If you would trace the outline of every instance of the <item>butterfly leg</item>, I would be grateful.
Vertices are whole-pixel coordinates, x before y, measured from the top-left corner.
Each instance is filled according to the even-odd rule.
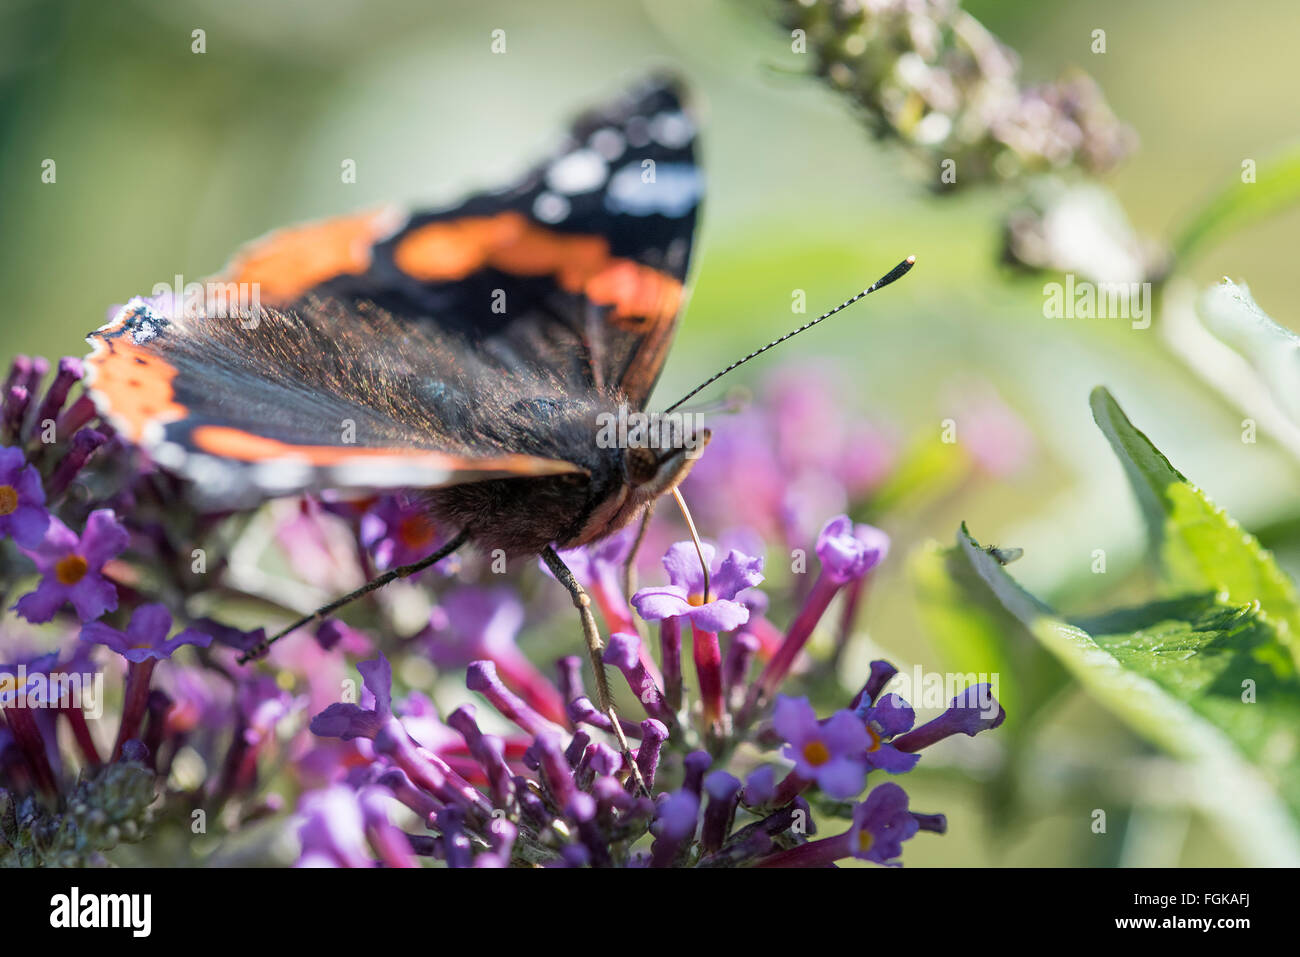
[[[407,577],[430,566],[452,554],[468,540],[470,533],[468,529],[463,529],[455,537],[431,554],[416,562],[393,568],[357,589],[309,613],[243,653],[237,663],[244,664],[265,654],[272,643],[289,633],[313,622],[321,620],[336,610],[397,579]]]
[[[590,598],[554,549],[548,546],[541,554],[543,559],[556,578],[569,592],[579,612],[589,655],[594,672],[599,708],[610,718],[612,729],[638,788],[645,796],[651,796],[622,729],[608,684],[602,657],[604,646],[592,611]]]

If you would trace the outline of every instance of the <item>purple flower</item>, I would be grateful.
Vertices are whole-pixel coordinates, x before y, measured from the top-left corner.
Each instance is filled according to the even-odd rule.
[[[125,633],[100,622],[88,622],[80,633],[83,642],[102,644],[121,655],[129,662],[122,709],[114,751],[114,761],[120,757],[128,743],[137,737],[149,708],[152,674],[158,661],[169,658],[181,645],[192,644],[205,648],[212,643],[212,636],[187,628],[169,640],[172,619],[164,605],[148,603],[135,610]]]
[[[896,774],[911,770],[919,760],[919,755],[901,751],[888,741],[910,730],[915,722],[914,710],[897,694],[887,694],[874,706],[862,704],[853,712],[863,723],[871,739],[864,757],[869,768],[882,770]]]
[[[828,520],[820,533],[816,548],[822,567],[799,612],[790,626],[782,642],[766,665],[760,678],[750,689],[742,715],[747,720],[759,704],[769,699],[784,680],[836,594],[846,586],[863,581],[865,577],[887,554],[889,543],[888,535],[869,525],[855,525],[846,514]]]
[[[659,836],[669,836],[680,840],[688,836],[694,831],[698,819],[699,805],[699,796],[686,790],[679,790],[666,797],[659,803],[652,832]]]
[[[249,631],[245,631],[224,624],[208,617],[192,620],[191,627],[195,630],[208,635],[219,645],[223,645],[243,652],[259,645],[266,637],[265,627]],[[325,624],[330,624],[333,620]]]
[[[676,724],[672,711],[664,702],[663,695],[653,677],[643,664],[640,636],[628,633],[615,633],[610,636],[604,655],[604,662],[617,668],[623,673],[630,687],[649,715],[670,726]]]
[[[40,476],[35,467],[28,464],[19,448],[0,447],[0,537],[9,536],[20,545],[34,547],[41,541],[52,518],[44,507],[45,495]]]
[[[389,810],[401,810],[400,805],[389,790],[379,786],[369,785],[361,788],[357,794],[357,800],[363,814],[365,829],[371,845],[378,853],[380,858],[387,867],[412,868],[420,867],[405,833],[391,822]]]
[[[769,538],[782,532],[780,514],[787,470],[772,441],[772,424],[768,415],[759,409],[750,408],[727,418],[726,426],[714,429],[707,454],[698,459],[682,487],[696,512],[716,516],[715,522],[743,523],[754,526],[759,534]],[[743,504],[734,491],[744,487]]]
[[[55,670],[60,654],[56,651],[13,664],[0,664],[0,710],[15,705],[33,707],[48,706],[49,681],[41,679]]]
[[[36,715],[52,703],[48,675],[57,665],[57,653],[50,653],[16,666],[0,666],[0,709],[4,714],[7,731],[26,759],[26,763],[39,787],[51,796],[59,791],[55,769],[58,765],[58,752],[53,743],[53,727],[43,728]]]
[[[915,752],[945,738],[958,733],[973,736],[983,731],[999,727],[1005,719],[1005,712],[992,693],[991,686],[985,682],[967,687],[961,694],[953,698],[945,712],[920,727],[910,731],[896,740],[895,745],[900,751]]]
[[[310,721],[310,731],[320,737],[335,737],[346,741],[361,737],[373,739],[391,718],[391,690],[392,674],[391,665],[382,653],[376,659],[359,663],[357,667],[362,674],[364,687],[374,697],[374,707],[367,709],[350,702],[332,703]]]
[[[524,622],[524,607],[513,590],[504,586],[489,589],[465,585],[450,591],[431,616],[430,625],[422,634],[431,658],[441,669],[464,668],[469,662],[482,658],[496,659],[501,656],[518,655],[515,639]]]
[[[243,735],[249,745],[257,746],[270,735],[278,724],[303,706],[305,699],[293,695],[279,686],[275,679],[269,675],[263,675],[251,680],[245,680],[238,689],[237,703],[245,723]]]
[[[908,796],[902,788],[891,782],[878,785],[854,810],[852,827],[849,832],[849,849],[853,856],[887,866],[902,866],[898,859],[902,852],[902,842],[914,836],[919,831],[919,823],[908,809]]]
[[[616,583],[621,579],[622,570],[637,536],[639,527],[634,523],[590,545],[559,551],[561,557],[579,582],[589,587],[595,583],[608,578]],[[551,574],[549,567],[541,564],[547,574]]]
[[[443,542],[430,518],[427,510],[409,502],[400,495],[387,495],[381,497],[360,519],[359,538],[363,546],[370,551],[381,570],[416,562],[430,554]],[[438,563],[437,568],[445,575],[456,568],[454,560]]]
[[[656,819],[651,829],[656,838],[652,846],[651,867],[672,866],[684,844],[694,835],[697,825],[701,801],[699,795],[685,789],[681,789],[661,798],[656,813]]]
[[[80,538],[58,519],[52,517],[41,542],[33,548],[23,550],[35,562],[43,577],[36,590],[20,598],[14,607],[18,614],[34,623],[49,622],[64,601],[70,602],[83,622],[90,621],[117,607],[117,589],[100,574],[104,564],[125,549],[130,536],[109,508],[91,512]]]
[[[62,410],[72,387],[84,377],[84,366],[81,359],[74,357],[64,357],[59,360],[55,376],[49,386],[36,414],[36,423],[55,419]]]
[[[123,656],[129,662],[140,663],[148,659],[159,660],[169,658],[180,647],[190,644],[207,648],[212,642],[212,636],[193,629],[185,629],[168,639],[173,617],[162,604],[146,604],[135,610],[125,632],[119,631],[101,622],[90,622],[83,626],[80,636],[83,641],[100,644]]]
[[[740,780],[726,771],[720,770],[711,773],[703,780],[703,788],[710,798],[704,814],[701,840],[702,848],[710,853],[721,848],[733,825],[742,786]]]
[[[633,524],[593,544],[559,552],[560,557],[570,569],[579,583],[590,593],[611,631],[635,631],[635,625],[623,586],[623,569],[638,535],[638,527]],[[547,576],[555,577],[547,565],[539,558],[539,565]],[[652,667],[652,662],[647,658],[644,663]]]
[[[819,535],[815,549],[824,571],[836,584],[843,584],[861,578],[886,558],[889,547],[889,539],[886,533],[872,526],[863,524],[855,525],[847,515],[841,515],[828,521]]]
[[[365,868],[374,866],[374,859],[366,840],[364,814],[355,792],[349,787],[341,784],[303,795],[300,804],[301,822],[299,832],[301,851],[296,867],[348,867]]]
[[[851,798],[862,791],[867,767],[862,757],[873,741],[862,721],[852,711],[842,710],[820,723],[806,698],[794,698],[778,695],[774,710],[773,726],[787,742],[782,754],[796,763],[794,773],[805,779],[814,780],[825,794],[837,798]]]
[[[702,547],[705,562],[710,566],[709,595],[704,595],[704,575],[694,543],[678,542],[670,547],[663,560],[670,584],[641,589],[631,599],[641,617],[651,621],[674,617],[686,618],[695,628],[713,633],[733,630],[748,621],[749,611],[743,602],[736,600],[737,593],[761,583],[763,558],[748,556],[734,549],[715,569],[713,547],[705,543]]]
[[[854,809],[852,826],[849,830],[835,836],[805,843],[773,854],[758,861],[756,866],[766,868],[814,867],[834,867],[835,862],[851,856],[888,866],[900,866],[901,844],[923,828],[940,833],[947,827],[942,815],[915,815],[909,812],[907,794],[897,784],[887,783],[877,787]]]
[[[745,804],[752,807],[760,807],[769,804],[776,794],[775,767],[769,764],[759,767],[748,776],[745,783],[742,797]]]
[[[516,637],[524,622],[524,606],[513,589],[503,586],[489,589],[467,586],[452,590],[430,617],[430,625],[420,634],[433,660],[442,669],[464,668],[471,662],[484,659],[492,661],[506,684],[546,717],[557,723],[565,722],[565,705],[554,685],[532,665],[516,644]]]

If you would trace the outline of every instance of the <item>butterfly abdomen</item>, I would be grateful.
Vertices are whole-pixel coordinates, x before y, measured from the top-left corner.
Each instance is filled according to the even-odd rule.
[[[581,474],[488,480],[429,490],[420,495],[436,524],[449,530],[469,528],[473,543],[488,554],[500,549],[507,557],[534,556],[553,543],[565,545],[582,523],[595,497],[591,478]]]

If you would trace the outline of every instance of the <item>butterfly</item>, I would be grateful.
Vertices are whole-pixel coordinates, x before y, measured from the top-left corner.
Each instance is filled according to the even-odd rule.
[[[559,149],[506,188],[472,195],[454,207],[405,213],[387,207],[284,229],[246,246],[208,283],[199,306],[173,298],[134,299],[89,337],[88,388],[102,416],[162,466],[191,479],[199,499],[228,506],[321,489],[415,489],[435,524],[460,531],[453,541],[512,556],[545,554],[597,540],[637,519],[649,503],[682,481],[706,435],[682,435],[672,449],[598,442],[602,416],[643,410],[663,367],[683,304],[703,177],[694,157],[697,127],[676,81],[658,77],[573,122]],[[212,288],[230,305],[256,289],[257,309],[212,308]]]
[[[709,436],[703,427],[678,429],[668,442],[607,441],[610,417],[643,412],[664,364],[680,316],[704,178],[695,160],[696,124],[677,81],[656,77],[572,123],[560,148],[504,189],[476,194],[449,208],[406,213],[385,208],[277,231],[243,249],[206,285],[199,309],[175,296],[132,300],[89,337],[88,386],[102,416],[161,465],[190,478],[200,499],[230,505],[322,489],[415,489],[435,524],[459,531],[448,543],[419,563],[394,570],[283,630],[274,639],[389,581],[438,560],[468,542],[485,551],[542,557],[579,606],[603,708],[613,714],[598,654],[601,642],[584,593],[555,551],[594,542],[644,516],[658,497],[677,488]],[[227,308],[251,288],[258,292],[258,308]]]
[[[469,530],[472,542],[513,556],[584,544],[628,524],[650,500],[684,478],[688,457],[596,446],[598,414],[643,408],[664,364],[681,308],[703,178],[694,160],[695,125],[674,82],[658,80],[576,120],[559,150],[506,189],[474,195],[452,208],[401,214],[387,208],[281,230],[243,249],[209,285],[259,289],[261,311],[251,315],[187,315],[177,306],[135,299],[90,337],[89,388],[103,416],[163,465],[192,479],[203,499],[231,505],[316,489],[419,488],[436,523]]]

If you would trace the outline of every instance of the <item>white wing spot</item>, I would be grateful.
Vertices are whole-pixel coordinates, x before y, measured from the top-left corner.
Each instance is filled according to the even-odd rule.
[[[681,216],[689,211],[699,202],[704,182],[698,168],[688,163],[662,163],[657,166],[656,182],[650,183],[643,182],[640,163],[634,161],[620,168],[611,179],[605,198],[605,206],[610,212],[638,216],[650,215],[656,213],[669,216]]]
[[[608,177],[608,165],[603,157],[593,149],[582,148],[562,156],[552,163],[546,174],[547,185],[556,192],[570,195],[590,192],[602,186]]]
[[[567,218],[571,210],[571,204],[565,197],[549,191],[544,191],[535,198],[532,210],[535,217],[540,221],[547,223],[557,223]]]
[[[147,319],[140,319],[137,324],[132,327],[131,334],[133,342],[138,345],[142,345],[154,339],[158,334],[158,327],[151,321]]]
[[[689,117],[681,111],[658,113],[650,122],[649,131],[654,140],[667,147],[674,149],[680,149],[690,143],[695,134],[695,128]]]
[[[588,145],[606,160],[612,162],[622,156],[626,148],[626,138],[614,128],[605,127],[597,130],[591,135],[588,141]]]

